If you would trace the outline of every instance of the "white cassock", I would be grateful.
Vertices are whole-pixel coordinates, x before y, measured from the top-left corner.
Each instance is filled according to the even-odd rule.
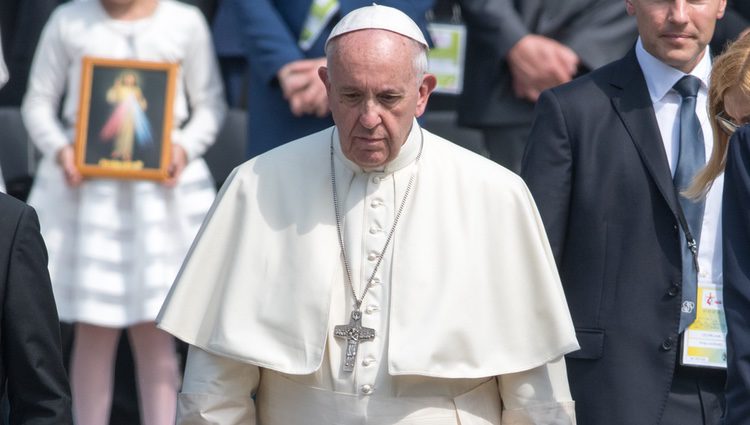
[[[283,146],[238,167],[220,193],[161,312],[158,326],[192,345],[178,409],[179,424],[437,424],[575,424],[563,355],[578,348],[567,306],[544,230],[532,199],[521,179],[498,165],[420,129],[416,122],[398,157],[381,171],[365,172],[343,156],[334,127]],[[412,173],[417,176],[394,235],[362,305],[362,325],[376,330],[375,340],[360,342],[354,372],[342,371],[346,342],[333,336],[333,326],[347,324],[354,305],[340,254],[331,189],[330,146],[334,146],[335,175],[343,218],[343,236],[357,295],[361,295],[382,250]]]

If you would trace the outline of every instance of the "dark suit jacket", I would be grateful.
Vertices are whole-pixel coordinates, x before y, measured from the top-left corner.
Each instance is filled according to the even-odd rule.
[[[0,192],[0,388],[7,389],[7,395],[10,402],[10,425],[59,425],[72,424],[70,391],[62,359],[58,318],[47,269],[47,252],[39,230],[38,219],[33,209],[7,195]]]
[[[581,349],[567,356],[569,379],[580,425],[659,425],[677,361],[678,329],[680,315],[681,253],[677,214],[679,204],[646,83],[633,49],[626,57],[563,86],[544,92],[539,100],[524,160],[522,174],[538,205],[559,270]]]
[[[724,242],[723,251],[724,303],[729,334],[727,338],[728,357],[725,425],[750,425],[750,126],[745,126],[737,132],[730,142],[724,180],[724,193],[722,211],[723,216],[722,221]]]
[[[623,56],[633,44],[637,36],[635,19],[627,16],[623,0],[459,0],[467,26],[468,40],[465,63],[464,91],[459,99],[458,118],[461,125],[476,127],[487,127],[530,123],[533,115],[533,103],[516,98],[512,90],[511,76],[505,57],[512,46],[526,34],[536,34],[555,39],[575,51],[581,59],[584,69],[592,70]]]
[[[322,119],[313,116],[293,117],[276,79],[276,74],[283,65],[296,60],[323,57],[325,41],[338,19],[334,17],[311,48],[303,52],[298,46],[297,42],[313,0],[227,0],[226,11],[222,12],[235,17],[235,24],[241,34],[242,45],[245,46],[250,69],[248,105],[249,118],[248,139],[248,156],[252,157],[287,142],[323,129],[334,124],[330,116]],[[377,3],[398,8],[411,17],[427,35],[425,14],[434,0],[384,0]],[[355,9],[372,4],[372,0],[340,0],[339,18]]]

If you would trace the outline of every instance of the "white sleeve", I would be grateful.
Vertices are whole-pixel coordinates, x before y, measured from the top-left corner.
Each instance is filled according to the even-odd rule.
[[[227,108],[224,98],[222,82],[212,41],[208,27],[202,15],[196,10],[194,14],[195,25],[193,29],[190,47],[182,62],[182,75],[191,112],[189,120],[185,127],[178,131],[173,141],[184,148],[189,160],[200,157],[214,142],[223,122]]]
[[[182,389],[178,397],[176,425],[256,425],[255,405],[252,396],[256,392],[259,381],[260,369],[256,366],[209,353],[190,345]]]
[[[24,97],[21,109],[23,121],[32,141],[44,155],[53,157],[59,149],[72,142],[66,135],[63,125],[58,118],[59,106],[64,93],[71,60],[64,42],[59,14],[53,13],[42,33],[35,53],[30,72],[27,91]]]
[[[561,357],[544,365],[527,371],[499,376],[498,378],[500,395],[503,403],[502,425],[576,425],[574,403],[570,393],[564,357]]]

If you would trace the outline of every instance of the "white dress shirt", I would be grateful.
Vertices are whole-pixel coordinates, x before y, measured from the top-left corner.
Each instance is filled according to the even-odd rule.
[[[675,173],[679,151],[679,111],[682,98],[673,88],[674,84],[687,74],[665,64],[646,51],[639,37],[636,47],[637,58],[643,72],[653,105],[665,150],[672,174]],[[723,174],[720,174],[715,180],[706,197],[699,247],[698,259],[700,272],[698,278],[698,282],[722,283],[721,203],[723,184]],[[710,158],[713,147],[713,135],[707,109],[707,93],[711,68],[710,54],[707,47],[701,60],[689,74],[701,79],[701,86],[697,96],[696,111],[703,133],[706,159]]]

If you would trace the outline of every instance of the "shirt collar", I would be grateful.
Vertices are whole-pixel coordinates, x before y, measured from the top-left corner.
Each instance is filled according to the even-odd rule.
[[[645,50],[641,39],[639,36],[636,46],[636,55],[640,66],[643,72],[652,102],[652,104],[663,100],[664,96],[673,88],[674,84],[687,74],[662,62]],[[711,67],[711,62],[709,49],[707,45],[703,56],[700,61],[689,74],[701,79],[701,91],[706,91],[708,86]]]
[[[333,126],[333,138],[334,152],[337,158],[345,164],[353,171],[358,174],[372,172],[390,174],[404,168],[415,161],[421,149],[422,141],[422,131],[415,117],[408,136],[397,157],[380,169],[372,170],[365,170],[344,155],[342,150],[337,127]]]

